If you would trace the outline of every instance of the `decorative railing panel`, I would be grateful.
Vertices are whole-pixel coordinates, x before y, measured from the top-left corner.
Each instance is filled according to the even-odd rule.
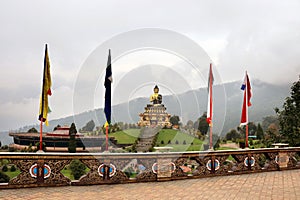
[[[76,185],[108,184],[113,183],[145,182],[152,181],[171,180],[236,174],[293,169],[300,169],[300,147],[296,148],[282,148],[220,151],[164,153],[90,153],[74,153],[76,154],[63,153],[0,153],[0,159],[8,159],[10,163],[17,166],[21,173],[17,176],[11,179],[8,183],[0,184],[0,188],[13,188],[26,187],[49,186]],[[77,181],[71,180],[63,175],[61,172],[71,161],[76,159],[81,161],[90,170]]]

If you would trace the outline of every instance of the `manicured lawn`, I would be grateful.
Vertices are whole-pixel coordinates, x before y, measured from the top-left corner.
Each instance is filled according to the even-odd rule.
[[[177,130],[169,129],[162,129],[159,133],[157,137],[156,147],[157,146],[168,146],[173,147],[173,151],[175,152],[184,151],[198,151],[203,150],[202,144],[204,142],[188,134],[181,132]],[[118,142],[118,144],[133,144],[136,140],[138,137],[140,133],[140,129],[129,129],[127,130],[120,131],[113,133],[112,133],[108,136],[113,136]]]
[[[74,180],[74,178],[72,174],[71,175],[71,170],[67,169],[63,169],[61,172],[62,174],[72,180]]]
[[[129,129],[121,131],[120,131],[113,133],[109,134],[109,136],[115,137],[115,138],[118,142],[118,144],[133,144],[136,140],[138,137],[140,133],[140,129]]]
[[[73,175],[71,174],[71,170],[69,169],[67,168],[69,167],[65,168],[62,170],[61,171],[62,174],[72,180],[75,180]],[[86,167],[85,171],[86,173],[90,171],[90,169]]]
[[[20,170],[17,169],[16,171],[12,172],[10,170],[6,172],[3,172],[10,177],[11,180],[13,178],[20,174]]]
[[[177,145],[173,144],[175,145],[166,145],[164,146],[172,147],[174,148],[170,151],[174,152],[178,152],[191,151],[198,151],[203,150],[203,149],[202,145]],[[160,146],[162,146],[161,144]]]
[[[237,150],[237,148],[225,147],[221,147],[217,148],[217,150]]]
[[[163,129],[159,132],[157,140],[157,144],[161,144],[163,140],[164,145],[169,143],[169,140],[171,144],[184,144],[184,140],[186,145],[189,145],[193,143],[193,145],[202,145],[203,143],[203,141],[199,140],[199,139],[185,133],[183,133],[177,130],[169,129]]]
[[[176,152],[183,151],[200,151],[202,147],[203,141],[199,140],[199,139],[185,133],[180,132],[179,130],[167,129],[163,129],[159,132],[156,144],[156,146],[164,146],[173,147],[172,151]]]

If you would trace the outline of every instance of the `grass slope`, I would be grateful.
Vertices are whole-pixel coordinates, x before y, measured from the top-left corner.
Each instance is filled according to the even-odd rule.
[[[185,133],[178,131],[180,130],[166,129],[162,129],[159,133],[157,139],[156,145],[154,146],[166,146],[173,147],[173,151],[175,152],[182,151],[197,151],[202,150],[202,147],[203,141],[199,140],[199,139]],[[109,136],[113,136],[118,142],[118,144],[133,144],[138,137],[140,133],[140,129],[130,129],[121,131],[109,134]]]
[[[159,132],[156,144],[156,146],[164,146],[173,147],[173,151],[175,152],[182,151],[197,151],[202,150],[202,147],[203,141],[199,140],[199,139],[187,134],[182,132],[178,130],[168,129],[163,129]]]
[[[115,138],[117,140],[118,144],[133,144],[138,137],[140,133],[140,129],[128,129],[126,130],[120,131],[113,133],[109,134],[109,136],[111,136]]]

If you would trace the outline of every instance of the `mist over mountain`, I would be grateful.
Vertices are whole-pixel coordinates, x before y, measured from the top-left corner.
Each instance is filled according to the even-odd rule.
[[[214,133],[219,134],[225,134],[231,129],[239,126],[240,120],[243,96],[243,91],[240,89],[241,85],[241,81],[237,81],[214,86],[213,90],[214,102]],[[281,108],[286,97],[289,96],[290,85],[276,85],[263,82],[259,80],[252,80],[252,100],[251,98],[252,105],[249,109],[249,121],[260,122],[264,116],[275,115],[274,108],[277,107]],[[184,93],[176,95],[171,95],[163,96],[163,103],[167,109],[167,112],[172,115],[179,115],[182,123],[184,124],[189,120],[195,121],[206,111],[207,105],[207,88],[199,88],[199,89],[188,91]],[[112,106],[112,119],[113,123],[116,122],[137,123],[139,119],[139,113],[144,113],[144,107],[151,102],[148,97],[130,100],[129,102]],[[69,125],[75,121],[77,129],[82,128],[86,123],[92,119],[94,120],[97,126],[102,126],[105,122],[105,116],[102,108],[84,112],[76,115],[49,121],[49,126],[44,126],[44,131],[52,131],[55,126],[59,124],[62,125],[68,124]],[[18,131],[26,131],[33,126],[39,128],[38,124],[21,127]],[[9,140],[4,138],[5,134],[1,134],[0,140],[3,140],[2,144]]]

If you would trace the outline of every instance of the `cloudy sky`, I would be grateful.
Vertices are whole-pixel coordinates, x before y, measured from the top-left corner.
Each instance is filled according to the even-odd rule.
[[[44,43],[48,43],[50,56],[53,85],[53,95],[50,100],[52,111],[50,118],[54,119],[70,115],[74,113],[73,103],[74,89],[78,75],[90,56],[99,46],[112,38],[125,32],[146,28],[155,28],[173,31],[186,37],[198,44],[207,54],[214,64],[214,71],[220,75],[220,82],[225,82],[243,79],[244,71],[248,69],[251,79],[258,79],[271,83],[278,84],[291,83],[297,80],[300,73],[300,63],[299,59],[300,51],[300,2],[296,0],[281,1],[273,0],[266,1],[254,0],[218,0],[153,1],[127,0],[123,1],[113,0],[82,1],[74,0],[51,0],[47,1],[19,0],[0,0],[0,130],[7,130],[14,129],[27,124],[37,123],[38,108],[43,64]],[[188,61],[184,61],[169,53],[153,51],[128,53],[117,60],[113,57],[115,64],[120,66],[119,71],[115,71],[116,77],[126,77],[126,73],[149,65],[158,66],[177,66],[188,67]],[[202,76],[199,82],[193,80],[198,79],[190,75],[190,85],[177,92],[206,85]],[[103,91],[94,93],[94,98],[102,96]],[[103,102],[99,101],[93,107],[102,107]],[[171,86],[165,85],[166,91],[170,88],[169,94],[173,91]],[[149,81],[144,85],[151,87],[153,83]],[[102,82],[100,72],[98,82]],[[137,93],[142,89],[134,88]],[[75,112],[84,111],[83,107]],[[133,98],[139,95],[131,94]],[[169,43],[177,43],[175,40]]]

